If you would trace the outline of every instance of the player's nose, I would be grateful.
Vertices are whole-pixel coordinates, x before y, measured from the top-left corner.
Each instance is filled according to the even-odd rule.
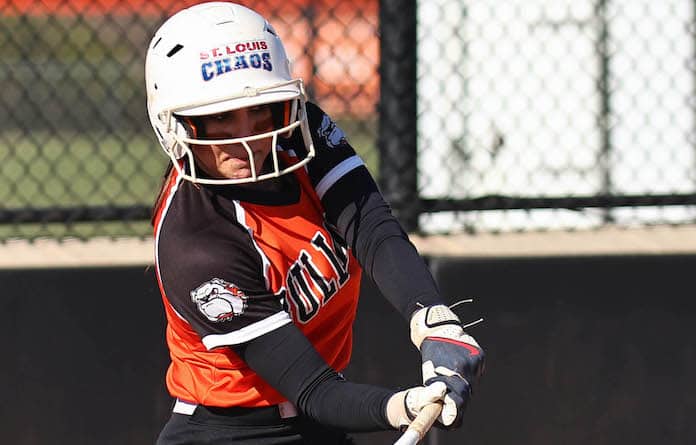
[[[238,134],[243,137],[248,136],[253,134],[253,125],[254,125],[251,113],[248,108],[244,108],[239,111],[237,116],[238,130]]]

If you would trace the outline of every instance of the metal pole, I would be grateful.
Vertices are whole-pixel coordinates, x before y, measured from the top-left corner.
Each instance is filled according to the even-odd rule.
[[[417,178],[417,78],[416,67],[417,25],[415,0],[380,0],[380,46],[381,54],[380,69],[380,92],[378,144],[380,156],[379,171],[379,181],[381,190],[405,229],[410,232],[418,230],[419,202]]]
[[[314,4],[310,3],[303,9],[303,13],[308,25],[310,34],[306,48],[306,55],[310,64],[311,71],[310,72],[309,78],[305,79],[305,86],[307,94],[311,100],[316,100],[314,83],[318,69],[316,61],[315,52],[316,47],[315,43],[318,39],[318,31],[316,21],[316,10]]]
[[[609,82],[610,78],[610,57],[608,44],[609,34],[609,27],[607,19],[607,4],[609,0],[598,0],[595,9],[595,16],[599,25],[599,31],[597,43],[597,52],[599,60],[599,67],[598,90],[600,98],[598,121],[600,136],[600,149],[598,159],[601,177],[600,194],[607,195],[612,194],[612,182],[610,157],[612,150],[611,127],[611,94]],[[611,210],[607,209],[603,213],[604,223],[609,223],[613,221]]]
[[[690,33],[692,38],[692,55],[689,67],[693,74],[696,75],[696,5],[696,1],[692,1],[692,17],[687,29]],[[692,94],[688,102],[693,112],[696,112],[696,77],[692,75]],[[691,138],[692,151],[696,155],[696,113],[694,113]],[[695,155],[692,164],[693,170],[691,176],[695,180],[694,184],[696,187],[696,157]]]

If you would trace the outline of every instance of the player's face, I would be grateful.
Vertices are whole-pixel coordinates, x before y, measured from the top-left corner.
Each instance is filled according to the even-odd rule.
[[[214,115],[204,116],[197,119],[198,131],[205,135],[205,139],[230,139],[268,132],[273,130],[273,123],[271,109],[267,104],[230,111]],[[251,165],[247,152],[242,144],[214,144],[208,145],[192,145],[198,165],[207,173],[215,178],[236,179],[247,178],[251,176]],[[272,137],[247,142],[252,151],[257,175],[259,174],[264,163],[272,148]]]

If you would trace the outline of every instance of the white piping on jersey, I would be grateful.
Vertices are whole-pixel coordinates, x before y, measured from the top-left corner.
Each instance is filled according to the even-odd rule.
[[[333,168],[320,180],[315,188],[315,190],[319,198],[322,199],[325,193],[343,176],[355,168],[365,164],[358,155],[354,155],[349,158],[345,159]]]
[[[270,262],[265,254],[258,245],[253,235],[252,229],[246,224],[245,211],[238,200],[233,201],[236,211],[236,216],[238,223],[245,227],[251,239],[253,245],[261,257],[263,270],[263,274],[265,282],[266,288],[270,290],[269,272],[270,266]]]
[[[174,196],[177,190],[183,179],[181,176],[177,176],[177,180],[170,191],[165,202],[165,206],[159,219],[158,224],[157,230],[155,238],[155,259],[156,267],[158,271],[160,270],[159,261],[159,244],[160,234],[164,219],[169,209]],[[188,324],[188,321],[180,314],[176,310],[173,305],[169,304],[170,307],[177,316]],[[163,290],[164,288],[164,283],[161,283]]]
[[[219,346],[225,346],[239,344],[247,342],[292,322],[292,320],[287,312],[281,311],[260,321],[253,323],[235,331],[223,334],[209,334],[202,338],[202,344],[209,350]]]

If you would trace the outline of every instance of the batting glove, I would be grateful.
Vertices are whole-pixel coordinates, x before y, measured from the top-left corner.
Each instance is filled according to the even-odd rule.
[[[421,353],[423,373],[423,383],[427,385],[437,381],[444,382],[447,387],[443,410],[438,420],[439,425],[449,429],[461,426],[463,413],[471,395],[472,389],[484,371],[484,352],[474,338],[465,333],[459,318],[446,305],[437,305],[423,308],[414,313],[410,323],[412,340]]]
[[[386,409],[387,413],[387,419],[393,428],[400,429],[410,424],[424,407],[435,402],[442,401],[446,393],[448,387],[442,382],[435,382],[427,386],[420,386],[396,393],[388,400]]]

